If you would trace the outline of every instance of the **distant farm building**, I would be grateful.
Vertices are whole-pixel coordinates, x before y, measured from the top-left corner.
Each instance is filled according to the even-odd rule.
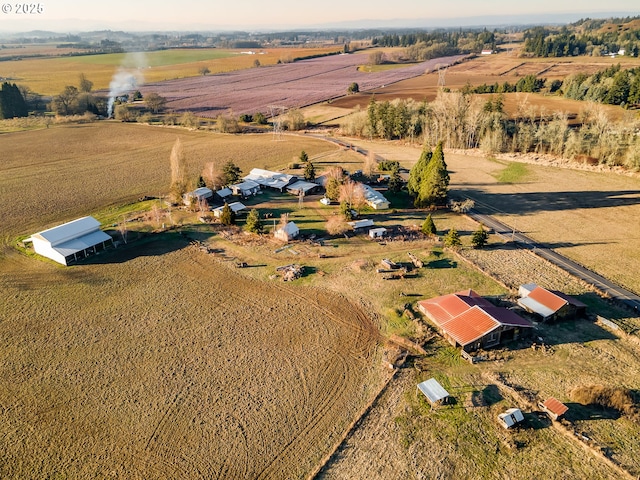
[[[370,229],[369,232],[369,237],[373,239],[382,237],[386,234],[387,230],[387,229],[383,227],[379,227],[379,228]]]
[[[481,55],[490,55],[494,53],[495,52],[491,49],[484,49],[481,51]]]
[[[299,229],[294,222],[288,222],[286,225],[279,227],[274,230],[274,238],[287,242],[296,238],[299,234]]]
[[[517,303],[524,309],[529,312],[537,315],[541,318],[543,322],[577,318],[584,316],[586,312],[586,305],[578,300],[561,292],[547,290],[534,284],[526,284],[519,287],[519,292],[520,298]]]
[[[233,195],[240,196],[246,198],[257,194],[260,190],[260,185],[256,182],[249,180],[236,184],[232,185],[228,188],[232,189]]]
[[[197,203],[204,199],[205,200],[212,198],[213,194],[212,190],[206,187],[200,187],[193,191],[187,193],[183,195],[183,203],[186,205],[190,205],[193,203]]]
[[[450,395],[435,378],[431,378],[418,384],[417,389],[423,393],[431,405],[431,406],[435,406],[446,402]]]
[[[94,217],[88,216],[33,234],[29,240],[33,243],[34,251],[39,254],[64,265],[72,263],[106,248],[107,244],[113,244],[112,237],[100,230],[100,224]]]
[[[509,429],[515,426],[524,421],[524,416],[521,410],[517,408],[511,408],[500,414],[499,413],[498,418],[501,424],[507,429]]]
[[[230,209],[232,210],[234,214],[237,214],[242,211],[246,209],[246,206],[240,202],[234,202],[229,204]],[[219,219],[222,214],[222,213],[224,206],[221,206],[217,207],[212,210],[215,217]]]
[[[467,290],[418,302],[418,309],[433,322],[440,332],[452,345],[461,347],[465,351],[470,352],[482,348],[489,348],[504,342],[522,337],[529,334],[534,326],[529,322],[510,310],[495,306],[472,290]]]
[[[359,231],[365,228],[371,227],[375,225],[374,224],[373,220],[369,219],[360,219],[362,220],[358,220],[347,222],[349,226],[351,226],[354,231]]]
[[[567,406],[553,397],[549,397],[544,403],[540,404],[540,406],[553,420],[557,420],[563,416],[568,410]]]
[[[293,195],[306,195],[313,192],[317,191],[320,187],[318,184],[310,182],[302,181],[298,180],[286,187],[287,192]]]
[[[367,185],[363,185],[365,201],[372,208],[377,210],[381,210],[388,209],[390,205],[389,201],[379,192]]]
[[[254,182],[262,187],[275,189],[281,192],[287,187],[294,182],[297,181],[297,177],[293,175],[256,168],[253,168],[250,172],[244,179],[246,181],[250,181]]]
[[[218,197],[222,200],[224,201],[228,198],[233,195],[233,191],[230,188],[226,187],[215,192]]]

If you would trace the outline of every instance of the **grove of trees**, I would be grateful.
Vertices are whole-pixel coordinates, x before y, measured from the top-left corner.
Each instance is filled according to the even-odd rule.
[[[5,81],[0,88],[0,119],[7,119],[17,117],[26,117],[28,114],[28,108],[25,100],[19,88],[15,84],[11,84]]]

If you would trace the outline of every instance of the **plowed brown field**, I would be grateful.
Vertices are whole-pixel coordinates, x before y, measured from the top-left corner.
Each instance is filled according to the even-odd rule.
[[[177,237],[136,245],[124,263],[117,250],[97,258],[102,264],[87,264],[68,269],[10,254],[1,264],[0,348],[0,478],[110,478],[143,479],[164,478],[304,478],[340,436],[378,387],[377,328],[363,311],[338,294],[318,289],[288,288],[247,278]]]

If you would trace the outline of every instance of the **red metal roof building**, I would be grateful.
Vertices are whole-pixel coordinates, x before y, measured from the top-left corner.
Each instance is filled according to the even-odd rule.
[[[561,292],[555,291],[547,290],[534,284],[520,286],[520,293],[521,297],[517,303],[528,312],[536,314],[542,318],[542,321],[546,321],[570,318],[574,318],[582,316],[586,313],[586,305],[578,300]]]
[[[544,403],[540,405],[555,421],[562,416],[568,411],[568,407],[564,404],[553,397],[549,397]]]
[[[495,306],[472,290],[467,290],[418,302],[418,309],[430,319],[438,328],[443,336],[454,346],[461,346],[466,352],[494,346],[502,342],[520,337],[534,327],[531,323],[509,310]]]

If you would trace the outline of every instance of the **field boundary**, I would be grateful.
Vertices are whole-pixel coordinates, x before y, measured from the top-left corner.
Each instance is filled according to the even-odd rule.
[[[315,468],[306,479],[311,480],[318,477],[332,460],[335,454],[344,443],[360,425],[362,421],[368,414],[382,395],[387,389],[391,382],[396,376],[398,369],[394,368],[393,372],[384,382],[377,394],[372,399],[363,409],[360,414],[352,422],[330,451],[326,454]]]

